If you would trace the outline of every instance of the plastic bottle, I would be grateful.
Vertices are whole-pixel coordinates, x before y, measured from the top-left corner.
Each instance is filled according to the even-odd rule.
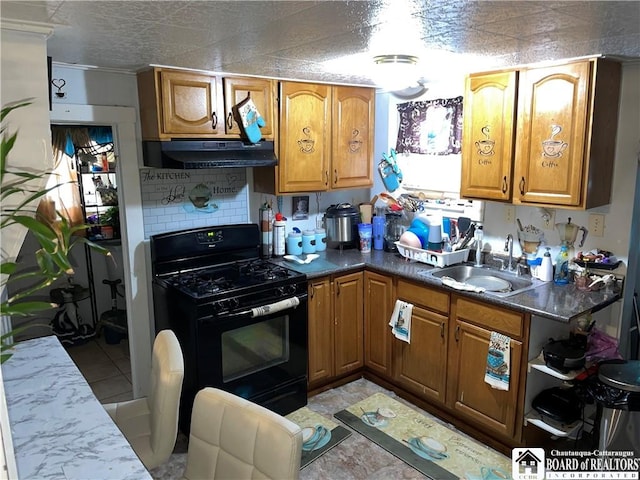
[[[539,268],[539,274],[538,278],[543,281],[548,282],[553,280],[553,266],[551,258],[550,249],[547,247],[543,257],[541,265]]]
[[[554,283],[562,285],[569,283],[569,272],[568,268],[569,256],[568,249],[566,245],[562,245],[561,249],[556,258],[556,264],[554,278]]]
[[[384,244],[385,218],[382,216],[373,216],[373,248],[377,250],[383,250]]]
[[[273,240],[274,256],[285,256],[285,234],[286,222],[284,221],[284,217],[281,213],[277,213],[275,216],[274,226],[273,231],[274,231]]]

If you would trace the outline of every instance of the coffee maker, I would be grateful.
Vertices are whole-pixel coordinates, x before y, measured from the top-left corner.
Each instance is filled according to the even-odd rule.
[[[567,223],[559,223],[555,225],[556,228],[559,233],[561,244],[565,246],[566,244],[570,259],[574,257],[574,245],[579,231],[582,231],[582,236],[578,244],[578,247],[582,247],[589,231],[584,227],[571,223],[571,217],[569,217]]]

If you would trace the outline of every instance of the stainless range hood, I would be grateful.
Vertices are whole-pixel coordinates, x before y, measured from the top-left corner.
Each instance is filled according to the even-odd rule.
[[[273,141],[262,141],[256,144],[245,143],[240,140],[194,140],[150,141],[143,141],[143,160],[145,166],[160,168],[179,169],[196,169],[226,167],[242,167],[273,166],[277,164]]]

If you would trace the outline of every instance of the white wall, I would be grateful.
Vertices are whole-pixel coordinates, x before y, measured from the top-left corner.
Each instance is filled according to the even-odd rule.
[[[19,130],[18,138],[8,158],[8,166],[30,169],[36,172],[43,172],[52,168],[53,162],[48,115],[49,108],[48,81],[45,40],[46,34],[12,30],[3,20],[1,44],[2,67],[0,81],[1,88],[0,93],[2,106],[32,98],[32,105],[12,111],[6,119],[9,135]],[[9,228],[2,231],[2,258],[13,258],[17,255],[26,232],[21,227],[17,232]],[[43,179],[39,185],[35,182],[34,187],[42,186],[47,179]]]
[[[9,166],[27,167],[37,171],[43,171],[52,167],[51,141],[48,118],[48,76],[46,58],[46,38],[51,30],[47,28],[31,28],[27,29],[3,20],[0,41],[0,56],[2,60],[2,67],[0,71],[0,98],[2,106],[29,98],[33,98],[32,105],[12,112],[6,120],[9,126],[8,135],[20,129],[18,139],[7,161]],[[13,445],[9,425],[1,371],[0,372],[0,421],[2,440],[2,470],[11,478],[17,478],[17,469],[13,452]],[[3,229],[1,247],[3,260],[11,259],[17,256],[26,232],[21,229]],[[3,209],[10,205],[2,204]]]

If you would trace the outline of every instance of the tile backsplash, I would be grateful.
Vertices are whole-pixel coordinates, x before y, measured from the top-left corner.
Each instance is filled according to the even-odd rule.
[[[143,209],[145,238],[161,233],[197,227],[248,222],[248,188],[245,168],[219,168],[217,169],[195,170],[141,169],[140,175]]]

